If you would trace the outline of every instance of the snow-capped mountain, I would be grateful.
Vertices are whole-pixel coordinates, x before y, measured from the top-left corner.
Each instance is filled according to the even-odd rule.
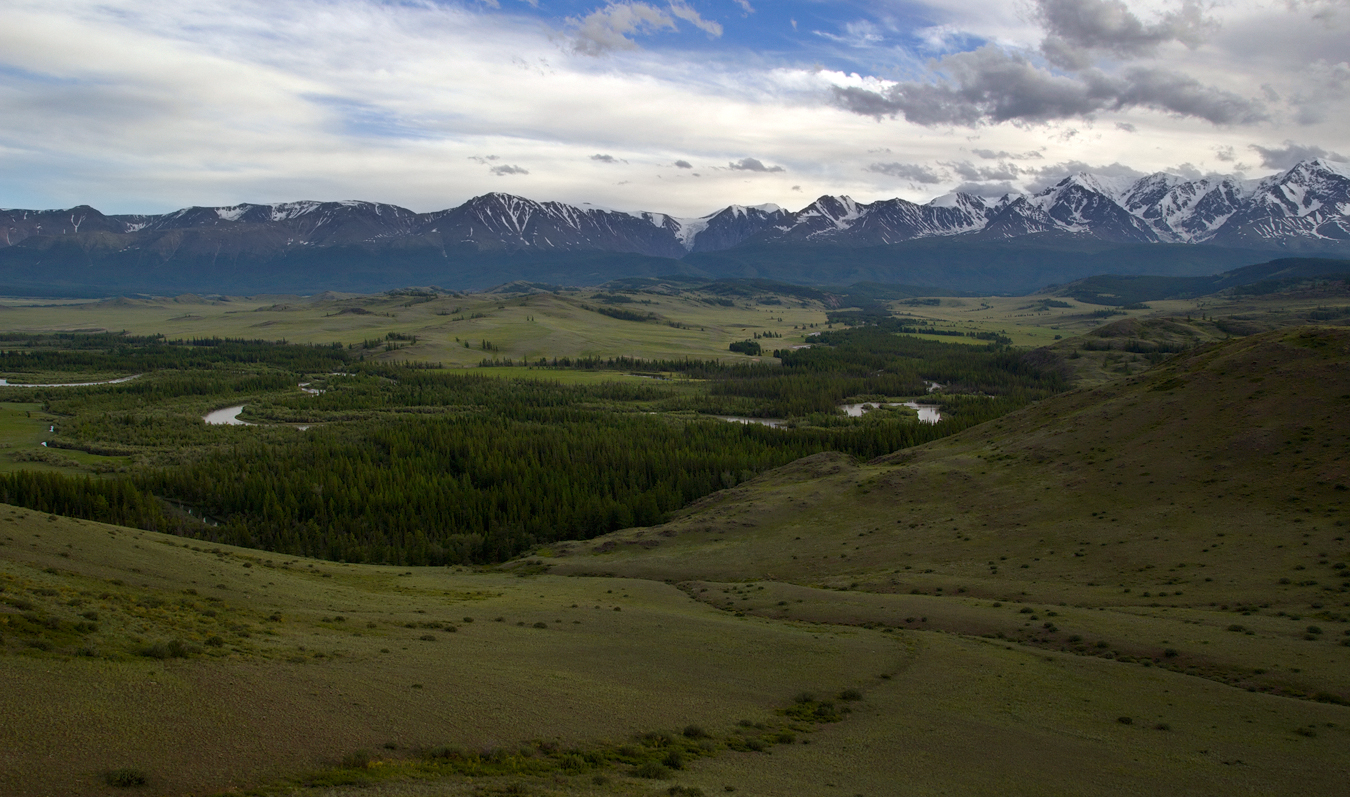
[[[1004,200],[989,200],[969,194],[952,194],[921,205],[901,199],[886,200],[861,205],[849,197],[823,196],[802,210],[769,227],[754,240],[760,242],[783,243],[841,243],[851,246],[883,245],[932,236],[957,235],[981,230],[1004,205]]]
[[[1239,180],[1230,177],[1189,180],[1174,175],[1156,174],[1137,179],[1103,177],[1087,173],[1075,173],[1032,195],[1010,195],[994,200],[966,194],[952,194],[921,205],[895,199],[861,205],[848,197],[825,196],[756,237],[757,242],[787,243],[792,242],[832,243],[848,246],[871,246],[936,236],[976,235],[986,239],[1004,239],[1043,234],[1060,234],[1123,243],[1208,243],[1251,248],[1283,248],[1350,241],[1350,167],[1318,159],[1302,163],[1281,174],[1259,180]]]
[[[714,251],[731,247],[790,214],[776,205],[731,206],[699,218],[682,218],[654,212],[626,212],[532,200],[498,192],[473,198],[459,207],[421,214],[393,205],[357,201],[248,204],[225,207],[192,207],[157,216],[139,215],[107,216],[90,207],[46,211],[0,210],[0,248],[17,245],[29,238],[76,235],[97,232],[132,236],[127,245],[154,248],[153,242],[169,235],[176,248],[202,246],[217,250],[355,245],[378,245],[402,238],[442,248],[469,248],[477,251],[622,252],[677,259],[693,251]]]
[[[188,208],[161,215],[106,215],[86,205],[64,210],[0,210],[0,285],[31,285],[47,274],[62,274],[68,285],[106,277],[110,284],[142,284],[170,278],[187,285],[194,273],[236,274],[234,284],[248,282],[243,275],[308,274],[285,284],[317,284],[339,266],[351,273],[350,284],[383,284],[382,279],[414,284],[440,273],[452,277],[475,262],[484,282],[500,271],[500,263],[558,282],[596,279],[595,262],[621,277],[623,258],[690,259],[692,269],[716,254],[734,273],[774,276],[768,265],[824,257],[823,250],[890,247],[921,239],[967,241],[982,247],[1020,240],[1033,247],[1052,240],[1061,252],[1069,245],[1205,244],[1231,253],[1261,251],[1350,255],[1350,166],[1319,159],[1301,163],[1282,173],[1258,180],[1217,177],[1191,179],[1160,173],[1132,180],[1078,172],[1034,193],[991,198],[956,192],[919,205],[899,198],[861,204],[848,196],[823,196],[794,213],[773,205],[731,206],[697,218],[545,202],[499,193],[478,196],[455,208],[426,213],[371,202],[300,202]],[[905,257],[878,249],[867,257],[903,267]],[[643,268],[671,271],[674,266],[648,262]]]

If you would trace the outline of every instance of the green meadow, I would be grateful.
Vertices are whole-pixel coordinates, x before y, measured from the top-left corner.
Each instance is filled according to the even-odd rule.
[[[1101,314],[1103,308],[1060,297],[938,297],[858,307],[934,331],[873,362],[862,355],[882,331],[845,326],[838,303],[760,288],[728,298],[706,290],[139,300],[60,304],[10,301],[0,320],[5,346],[35,360],[0,377],[127,376],[134,364],[176,362],[125,384],[90,388],[0,389],[0,472],[38,471],[60,481],[63,512],[0,504],[0,793],[30,795],[870,795],[1334,794],[1350,774],[1350,332],[1317,321],[1348,298],[1333,291],[1214,297]],[[639,517],[675,471],[685,498],[643,525],[556,536],[519,526],[511,506],[598,520],[580,497],[528,479],[529,465],[573,452],[575,484],[588,477],[580,452],[614,471],[605,495]],[[784,429],[718,423],[707,415],[756,413],[846,399],[915,399],[940,405],[950,426],[923,427],[908,413],[787,415]],[[457,508],[425,509],[437,482],[459,467],[480,494],[504,497],[477,517],[505,524],[500,535],[464,528]],[[108,349],[75,331],[316,344],[314,349],[252,345]],[[417,460],[402,440],[415,428],[442,472],[366,482],[366,475]],[[429,434],[444,426],[499,441],[469,456]],[[381,502],[441,522],[391,533],[394,515],[355,509]],[[232,472],[278,493],[255,508],[228,490]],[[206,426],[202,413],[241,403],[254,427]],[[349,556],[310,556],[300,549],[340,526]],[[415,534],[446,545],[435,567],[391,559],[428,555]],[[309,464],[343,476],[290,484]],[[765,347],[758,359],[727,350],[747,338]],[[160,531],[101,523],[113,511]],[[869,438],[911,442],[867,455]],[[552,358],[590,358],[585,368],[553,367]],[[701,440],[675,461],[670,441]],[[967,332],[1003,334],[1012,345],[963,336]],[[139,494],[158,505],[108,506]]]

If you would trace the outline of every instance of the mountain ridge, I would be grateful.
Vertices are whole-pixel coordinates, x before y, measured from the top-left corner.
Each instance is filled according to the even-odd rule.
[[[811,283],[837,282],[856,270],[860,279],[994,292],[1025,291],[1102,272],[1089,261],[1104,246],[1156,246],[1157,273],[1175,277],[1210,273],[1283,255],[1350,256],[1350,169],[1318,158],[1263,179],[1187,178],[1160,173],[1131,180],[1077,172],[1038,192],[990,198],[968,193],[946,194],[921,205],[897,198],[862,204],[846,196],[822,196],[796,212],[773,205],[733,205],[696,218],[539,201],[498,192],[477,196],[457,207],[422,214],[386,202],[310,201],[185,208],[161,215],[104,214],[87,204],[60,210],[0,210],[0,284],[26,290],[72,289],[212,291],[381,290],[405,284],[438,284],[467,289],[518,279],[574,284],[579,280],[686,273],[704,276],[759,276]],[[986,269],[977,281],[957,283],[942,270],[944,261],[971,270],[962,260],[991,253],[1027,273],[1000,276]],[[1200,256],[1167,247],[1209,250]],[[1217,268],[1196,272],[1195,266],[1207,261]],[[916,283],[916,268],[929,276]],[[1149,273],[1132,266],[1122,273]]]

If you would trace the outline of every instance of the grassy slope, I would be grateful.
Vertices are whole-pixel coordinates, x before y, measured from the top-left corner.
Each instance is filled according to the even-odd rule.
[[[722,732],[744,717],[761,721],[803,688],[828,692],[869,685],[907,659],[906,645],[878,632],[819,628],[728,616],[660,583],[351,566],[276,558],[258,551],[186,545],[176,538],[3,508],[0,512],[0,637],[0,670],[7,685],[0,699],[0,793],[34,795],[101,794],[101,772],[128,765],[146,770],[153,794],[197,793],[253,784],[336,760],[355,749],[380,750],[388,742],[402,750],[451,743],[480,748],[513,747],[535,737],[579,744],[696,724]],[[200,647],[195,657],[162,661],[134,654],[139,646],[172,638]],[[78,629],[86,611],[96,614],[97,630]],[[56,619],[55,629],[21,620],[25,616]],[[426,623],[455,625],[454,634]]]
[[[1241,759],[1282,749],[1293,726],[1264,726],[1259,716],[1309,710],[1345,727],[1350,711],[1272,695],[1350,697],[1349,625],[1345,494],[1350,482],[1350,332],[1325,329],[1281,331],[1206,347],[1140,376],[1059,397],[946,440],[862,466],[832,455],[815,456],[709,499],[665,526],[617,533],[588,543],[560,546],[552,570],[686,580],[691,593],[722,608],[760,616],[937,630],[1000,639],[1074,658],[1084,693],[1123,694],[1138,705],[1176,702],[1157,687],[1225,700],[1251,724],[1228,739],[1248,750]],[[1256,791],[1278,792],[1285,770],[1269,755],[1263,769],[1243,772]],[[1163,712],[1172,726],[1215,726],[1207,708],[1196,704]],[[935,659],[959,670],[970,665],[953,648]],[[927,645],[977,645],[940,635]],[[1195,790],[1223,794],[1224,788],[1196,784]]]

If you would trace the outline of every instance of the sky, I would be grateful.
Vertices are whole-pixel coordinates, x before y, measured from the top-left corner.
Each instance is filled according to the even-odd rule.
[[[193,205],[363,198],[431,212],[494,190],[538,199],[696,217],[730,204],[774,203],[796,211],[820,195],[848,195],[863,203],[896,197],[922,202],[958,189],[991,196],[1039,189],[1076,170],[1118,176],[1151,173],[1269,175],[1311,156],[1344,163],[1350,156],[1350,0],[613,0],[0,0],[0,208],[58,208],[87,203],[108,213],[158,213]]]

